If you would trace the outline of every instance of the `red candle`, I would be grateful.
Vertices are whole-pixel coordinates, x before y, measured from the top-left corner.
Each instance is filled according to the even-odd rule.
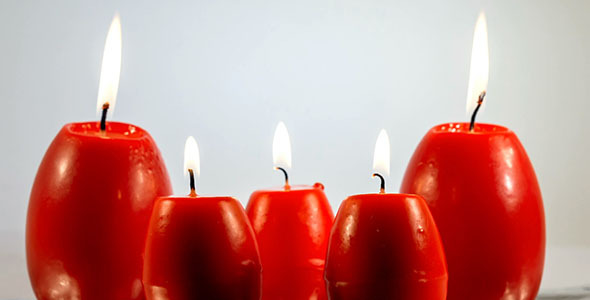
[[[242,206],[233,197],[207,197],[197,196],[194,183],[194,174],[199,173],[198,148],[195,140],[189,136],[185,150],[185,169],[190,174],[191,192],[187,197],[161,197],[156,201],[149,225],[145,249],[145,257],[143,278],[147,300],[208,299],[230,299],[259,300],[261,291],[261,265],[254,233]]]
[[[273,158],[275,166],[284,172],[286,183],[283,187],[255,191],[251,196],[247,208],[247,213],[257,237],[263,268],[263,299],[326,299],[325,285],[322,277],[329,233],[333,218],[333,213],[323,190],[323,184],[317,183],[312,186],[297,185],[293,186],[289,185],[287,173],[285,169],[291,167],[291,154],[289,137],[285,125],[281,122],[277,127],[273,144]]]
[[[144,299],[141,279],[143,250],[146,230],[155,197],[170,194],[171,187],[164,163],[156,144],[146,131],[134,125],[106,121],[106,104],[102,122],[73,123],[65,125],[52,142],[41,163],[31,193],[27,218],[26,243],[28,270],[32,286],[37,299]],[[117,15],[111,26],[105,48],[99,100],[100,108],[108,98],[111,109],[114,105],[120,62],[120,23]],[[107,69],[112,71],[110,78],[104,77]]]
[[[329,299],[402,299],[413,300],[417,299],[442,300],[446,299],[447,285],[447,270],[443,248],[436,225],[422,196],[408,194],[386,194],[384,177],[378,173],[374,173],[381,179],[381,191],[377,194],[365,194],[348,197],[341,205],[332,228],[326,263],[325,277],[327,282]],[[378,139],[375,154],[375,169],[382,169],[385,173],[389,174],[389,143],[386,132],[382,131]]]
[[[449,270],[449,300],[468,299],[494,300],[501,299],[535,299],[542,276],[545,244],[545,226],[542,199],[535,173],[523,146],[513,132],[502,126],[487,124],[475,124],[475,115],[484,98],[487,79],[487,36],[485,42],[485,62],[484,83],[470,83],[468,104],[477,103],[470,123],[443,124],[433,127],[421,141],[409,163],[401,188],[402,192],[421,194],[426,200],[439,227],[445,249]],[[479,18],[474,45],[474,57],[479,33],[485,34],[485,19]],[[479,96],[472,89],[479,88]]]

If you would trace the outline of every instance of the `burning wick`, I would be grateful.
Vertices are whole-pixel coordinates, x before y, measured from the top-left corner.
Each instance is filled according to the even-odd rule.
[[[105,131],[106,129],[106,120],[107,114],[109,107],[109,103],[107,102],[103,104],[102,109],[102,114],[101,118],[100,127],[101,131]]]
[[[483,91],[479,96],[478,98],[477,105],[471,117],[470,127],[470,131],[473,131],[474,129],[476,116],[483,102],[486,95],[486,91]]]
[[[385,180],[383,176],[378,173],[374,173],[373,175],[372,173],[372,177],[379,177],[380,179],[380,192],[381,194],[385,193]]]
[[[193,169],[188,169],[190,181],[190,191],[191,189],[189,196],[193,197],[197,196],[196,192],[195,183],[195,178]]]
[[[276,167],[273,169],[278,170],[279,170],[283,172],[285,179],[285,187],[287,190],[290,186],[289,185],[289,179],[287,171],[284,168],[280,167]]]

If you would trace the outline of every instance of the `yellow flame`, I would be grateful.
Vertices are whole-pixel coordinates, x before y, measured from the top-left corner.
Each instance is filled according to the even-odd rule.
[[[275,167],[290,168],[292,163],[291,146],[289,135],[285,125],[282,121],[278,123],[274,135],[272,150],[273,148],[273,164]]]
[[[488,43],[487,24],[485,15],[482,11],[479,16],[475,27],[474,34],[471,61],[469,83],[468,87],[466,109],[467,115],[471,115],[477,105],[478,100],[483,91],[487,91],[489,72],[489,52]]]
[[[112,114],[115,106],[119,83],[121,64],[121,51],[122,47],[121,24],[118,12],[114,17],[109,29],[104,49],[99,86],[97,105],[97,113],[100,113],[104,104],[109,103],[109,114]]]
[[[189,173],[189,169],[193,170],[196,176],[200,176],[200,157],[198,145],[194,137],[190,135],[185,142],[184,159],[184,173],[186,177]]]
[[[383,175],[390,175],[390,143],[388,135],[385,129],[382,129],[379,134],[375,146],[373,165],[374,172],[379,173]]]

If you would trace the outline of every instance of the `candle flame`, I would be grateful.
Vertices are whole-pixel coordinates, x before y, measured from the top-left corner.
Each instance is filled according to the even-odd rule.
[[[373,165],[374,172],[389,176],[390,172],[390,143],[388,135],[385,129],[382,129],[379,134],[375,146]]]
[[[274,135],[272,150],[273,148],[273,165],[276,167],[281,167],[286,169],[291,168],[292,160],[291,149],[291,145],[289,135],[285,125],[282,121],[278,123]]]
[[[120,18],[118,13],[116,13],[110,26],[106,40],[103,55],[97,103],[97,113],[101,113],[103,106],[108,103],[109,109],[109,113],[111,116],[115,106],[119,83],[121,64],[121,51],[122,47],[121,26]]]
[[[185,142],[184,159],[184,172],[185,176],[188,176],[189,170],[193,170],[196,176],[200,176],[200,157],[198,145],[194,137],[190,135]]]
[[[469,82],[467,96],[466,111],[468,116],[472,114],[476,107],[480,96],[482,93],[487,91],[489,72],[489,52],[488,43],[487,24],[485,15],[482,11],[479,16],[475,26],[472,51],[471,61]]]

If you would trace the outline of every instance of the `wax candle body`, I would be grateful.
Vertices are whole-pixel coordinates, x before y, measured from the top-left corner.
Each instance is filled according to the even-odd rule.
[[[445,248],[449,269],[449,300],[466,299],[494,300],[501,299],[535,299],[542,275],[545,247],[545,226],[542,199],[534,170],[521,143],[513,132],[504,127],[486,124],[476,124],[474,131],[469,133],[469,123],[437,125],[429,131],[418,146],[408,166],[401,188],[402,192],[421,194],[425,198],[437,223]]]
[[[31,193],[27,219],[26,238],[27,262],[32,286],[37,299],[145,299],[141,280],[143,251],[146,231],[154,200],[159,196],[172,193],[169,178],[159,151],[149,134],[141,128],[124,123],[108,122],[106,132],[101,132],[98,123],[74,123],[65,125],[52,142],[41,163]]]
[[[348,197],[341,205],[332,228],[327,256],[325,275],[330,299],[402,299],[413,300],[417,299],[440,300],[446,299],[447,283],[448,278],[444,252],[437,228],[425,202],[420,196],[400,194],[365,194]]]
[[[325,287],[322,277],[329,234],[333,219],[333,213],[323,190],[323,185],[317,183],[313,186],[290,186],[287,190],[283,187],[273,189],[256,191],[251,195],[247,209],[247,213],[257,237],[263,268],[263,299],[326,299]]]
[[[255,300],[260,299],[261,287],[261,264],[254,234],[243,208],[233,197],[165,197],[157,199],[149,227],[145,250],[144,281],[147,299],[160,300],[201,299]]]

